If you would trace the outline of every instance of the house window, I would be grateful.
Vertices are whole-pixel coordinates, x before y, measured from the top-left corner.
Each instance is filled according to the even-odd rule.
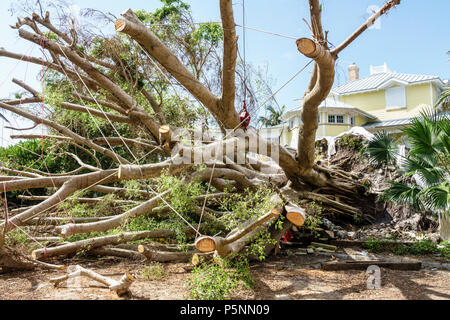
[[[328,115],[328,123],[337,123],[342,124],[346,123],[344,121],[344,115]]]
[[[351,126],[355,126],[355,117],[353,116],[350,117],[350,122]]]
[[[405,87],[403,86],[398,86],[400,87],[396,87],[388,88],[386,90],[386,109],[392,109],[405,108],[406,106],[406,96]]]
[[[292,118],[291,120],[290,118],[289,125],[289,129],[293,129],[294,125],[294,118]]]
[[[319,113],[318,115],[318,123],[322,122],[321,121],[321,117]]]
[[[336,123],[336,116],[334,115],[328,115],[328,123]]]

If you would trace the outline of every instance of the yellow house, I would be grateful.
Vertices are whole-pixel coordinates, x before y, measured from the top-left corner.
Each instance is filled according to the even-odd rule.
[[[382,130],[394,133],[398,132],[401,127],[407,125],[411,118],[418,116],[422,110],[434,106],[444,88],[447,84],[436,76],[402,74],[393,72],[385,65],[376,67],[370,66],[370,77],[359,79],[359,68],[354,64],[349,67],[349,82],[333,88],[328,98],[319,106],[318,129],[316,135],[316,139],[334,137],[356,126],[360,126],[371,132]],[[279,126],[260,129],[260,134],[269,139],[294,148],[297,147],[298,132],[301,119],[302,100],[298,100],[300,105],[282,116],[283,123]]]

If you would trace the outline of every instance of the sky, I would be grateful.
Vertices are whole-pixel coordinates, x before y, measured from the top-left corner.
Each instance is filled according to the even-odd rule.
[[[360,77],[369,76],[370,65],[378,66],[386,63],[391,70],[400,73],[434,75],[444,79],[450,78],[450,62],[447,53],[450,49],[448,13],[450,9],[450,1],[446,0],[425,1],[421,0],[402,0],[400,5],[381,18],[379,22],[357,39],[341,53],[337,62],[335,85],[343,84],[348,81],[347,67],[354,62],[360,67]],[[246,29],[246,50],[247,62],[255,66],[268,67],[268,73],[273,80],[272,85],[274,92],[310,61],[297,51],[295,39],[278,36]],[[307,0],[245,0],[246,26],[295,38],[310,37],[311,33],[302,18],[309,20],[309,12]],[[322,22],[324,29],[329,31],[328,39],[333,45],[337,45],[346,38],[370,16],[373,10],[382,6],[385,1],[377,0],[322,0],[323,13]],[[11,97],[13,93],[18,91],[18,87],[10,82],[13,76],[25,81],[41,91],[41,85],[36,76],[39,67],[0,57],[0,99]],[[12,0],[0,0],[0,46],[11,51],[41,56],[38,46],[33,45],[17,36],[17,31],[8,27],[15,23],[15,19],[8,11],[11,5]],[[160,0],[130,0],[126,2],[114,0],[72,0],[72,4],[81,8],[93,8],[119,15],[128,8],[152,10],[160,6]],[[294,99],[302,97],[308,83],[312,65],[310,65],[282,90],[276,96],[278,103],[290,109],[296,106]],[[184,0],[191,5],[194,17],[197,22],[220,21],[219,0]],[[234,0],[235,20],[237,24],[242,24],[243,0]],[[2,127],[1,146],[8,142],[8,131]],[[242,28],[238,27],[239,47],[243,48]],[[114,32],[114,25],[106,26],[105,33]],[[13,117],[13,122],[23,123]]]

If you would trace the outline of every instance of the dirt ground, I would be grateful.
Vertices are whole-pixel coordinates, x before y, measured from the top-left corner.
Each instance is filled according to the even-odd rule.
[[[423,269],[419,271],[399,271],[381,268],[381,289],[367,289],[367,280],[369,276],[365,271],[320,271],[320,263],[331,259],[328,257],[291,255],[271,258],[264,262],[251,264],[251,272],[256,282],[252,290],[241,290],[233,295],[231,299],[261,299],[276,300],[300,299],[351,300],[357,299],[372,300],[393,299],[398,300],[427,299],[450,299],[450,272],[436,269]],[[50,278],[64,274],[64,271],[51,271],[45,270],[5,274],[0,275],[0,299],[5,300],[31,299],[36,300],[104,300],[127,299],[175,300],[188,298],[188,292],[185,284],[190,275],[184,269],[185,264],[164,264],[165,275],[162,279],[150,281],[139,275],[131,287],[131,295],[119,298],[105,287],[89,279],[83,279],[78,283],[66,285],[56,288],[48,282]],[[133,262],[112,258],[104,258],[95,260],[65,261],[63,263],[76,263],[105,275],[118,279],[127,271],[137,275],[149,264],[142,262]]]

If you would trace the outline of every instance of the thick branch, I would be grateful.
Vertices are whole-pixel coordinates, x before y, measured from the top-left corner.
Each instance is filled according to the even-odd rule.
[[[81,224],[76,224],[72,223],[61,226],[56,227],[55,231],[63,237],[67,237],[76,234],[91,232],[100,232],[109,230],[117,227],[124,224],[131,219],[135,218],[139,216],[152,211],[152,209],[156,207],[163,196],[167,195],[171,191],[169,190],[147,201],[122,214],[113,217],[107,220],[89,223]]]
[[[200,237],[196,240],[195,244],[198,250],[202,252],[209,252],[216,251],[222,258],[232,253],[239,253],[245,246],[256,234],[260,229],[258,228],[266,224],[270,224],[270,221],[275,220],[283,211],[281,198],[276,195],[271,199],[274,206],[274,208],[270,211],[254,221],[250,221],[242,228],[230,233],[226,238],[220,237],[210,237],[206,236]]]
[[[224,35],[223,64],[222,94],[223,113],[227,114],[232,114],[235,109],[235,71],[237,55],[237,41],[234,18],[232,2],[231,0],[220,0],[220,7],[221,17]]]
[[[298,50],[306,56],[315,60],[317,67],[317,80],[312,90],[304,97],[302,107],[302,121],[299,132],[298,149],[297,160],[304,175],[310,175],[315,161],[315,142],[316,132],[318,125],[318,107],[322,101],[326,98],[331,90],[334,81],[335,69],[335,59],[325,47],[314,41],[306,38],[302,38],[297,41]],[[317,175],[313,178],[317,178]]]
[[[44,259],[56,256],[70,254],[82,250],[92,249],[108,245],[115,245],[132,241],[148,239],[154,239],[174,237],[175,233],[170,230],[150,230],[152,231],[129,232],[119,234],[103,236],[78,241],[69,243],[55,247],[38,249],[33,251],[32,255],[34,259]]]
[[[195,97],[209,109],[217,119],[223,123],[229,128],[235,128],[240,122],[239,117],[235,110],[231,113],[225,113],[220,106],[220,99],[217,97],[204,86],[193,76],[173,53],[138,19],[131,9],[122,14],[123,18],[116,20],[116,30],[129,35],[134,39],[153,57],[175,78]]]

